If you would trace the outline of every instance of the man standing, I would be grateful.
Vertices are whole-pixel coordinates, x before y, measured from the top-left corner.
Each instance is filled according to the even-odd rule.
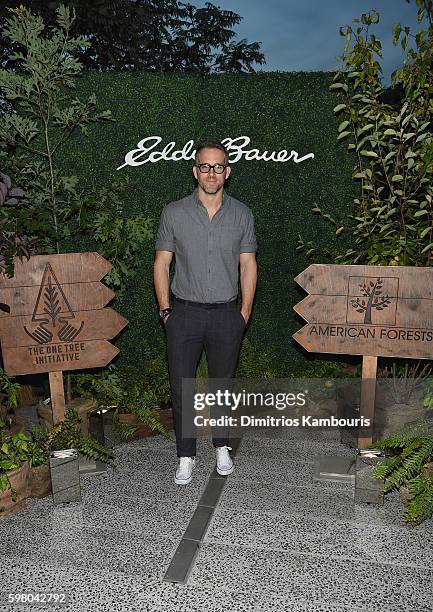
[[[197,147],[193,174],[198,183],[197,188],[191,195],[166,205],[162,212],[155,248],[154,283],[161,316],[165,326],[173,412],[178,456],[180,460],[175,477],[175,484],[188,484],[192,478],[192,471],[195,465],[196,438],[183,436],[182,418],[194,419],[192,402],[182,402],[182,378],[194,379],[199,359],[204,347],[207,359],[209,378],[232,378],[235,371],[242,337],[251,312],[257,281],[257,269],[255,253],[257,249],[253,215],[246,205],[231,197],[224,190],[224,184],[231,172],[227,149],[218,141],[208,141]],[[216,448],[217,473],[227,475],[233,472],[234,466],[230,456],[227,435],[218,436],[213,429],[213,444]],[[171,287],[174,298],[173,309],[169,302],[169,272],[173,254],[175,254],[175,273]],[[240,278],[242,306],[240,311],[236,303]]]

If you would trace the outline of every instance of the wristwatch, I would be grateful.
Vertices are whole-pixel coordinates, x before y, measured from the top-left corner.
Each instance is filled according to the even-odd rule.
[[[163,320],[171,313],[172,309],[173,308],[167,307],[169,308],[161,309],[159,311],[159,315]]]

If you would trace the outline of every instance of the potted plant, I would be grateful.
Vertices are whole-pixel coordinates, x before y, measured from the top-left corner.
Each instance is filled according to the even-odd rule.
[[[141,363],[133,366],[129,365],[116,368],[113,364],[98,374],[77,374],[73,380],[73,391],[77,396],[92,398],[96,403],[96,409],[106,410],[111,408],[111,416],[113,424],[121,438],[126,440],[132,437],[145,437],[158,433],[172,440],[169,430],[173,428],[168,372],[163,349],[156,356],[152,355],[149,344],[144,342],[144,357]]]
[[[29,469],[28,479],[29,485],[29,497],[36,498],[41,498],[51,494],[51,478],[49,465],[48,461],[49,457],[48,453],[37,443],[37,429],[32,427],[32,437],[34,441],[29,443],[29,459],[28,457]]]
[[[420,360],[411,365],[407,362],[400,363],[396,360],[391,360],[385,365],[378,368],[376,387],[374,426],[374,438],[383,438],[401,429],[404,425],[425,419],[426,409],[422,395],[426,392],[426,381],[431,368]],[[349,379],[342,380],[337,387],[338,415],[342,418],[359,418],[360,414],[361,379],[356,382]],[[358,428],[346,428],[342,429],[342,442],[353,447],[357,447]]]
[[[141,363],[133,366],[124,366],[119,369],[119,380],[124,393],[118,409],[118,423],[123,433],[127,433],[130,426],[138,428],[129,435],[136,437],[144,437],[158,433],[169,439],[173,439],[168,431],[173,429],[169,376],[165,353],[165,348],[161,343],[157,348],[156,354],[152,354],[150,343],[144,341],[143,359]]]
[[[84,435],[89,435],[89,417],[92,412],[98,409],[97,401],[92,397],[76,397],[66,402],[66,410],[71,409],[77,412],[77,414],[81,417],[80,428]],[[47,400],[39,400],[37,411],[39,420],[45,428],[53,427],[53,419],[51,401],[49,397]]]
[[[8,424],[5,420],[0,420],[0,516],[6,516],[20,509],[24,506],[24,501],[28,494],[28,474],[29,470],[28,455],[28,438],[21,432],[9,436]]]
[[[72,409],[67,409],[64,420],[58,422],[52,427],[48,429],[34,428],[33,433],[34,442],[35,446],[31,448],[32,452],[33,462],[40,465],[43,457],[48,461],[50,452],[57,450],[62,450],[68,448],[73,448],[77,450],[79,454],[90,459],[103,461],[114,467],[114,456],[112,451],[90,436],[83,434],[80,427],[81,418],[76,411]]]
[[[51,490],[51,485],[49,465],[49,456],[52,451],[68,448],[75,448],[79,454],[88,458],[105,462],[115,468],[113,452],[90,436],[84,435],[80,428],[81,418],[74,409],[69,409],[64,420],[47,429],[37,428],[32,428],[32,441],[22,432],[10,436],[6,421],[0,421],[0,516],[6,516],[22,508],[26,497],[42,497],[48,495]]]
[[[92,437],[84,433],[81,424],[83,419],[74,409],[70,408],[66,411],[65,419],[48,429],[36,428],[31,429],[33,441],[29,446],[29,469],[30,497],[43,497],[51,492],[51,482],[49,464],[49,456],[52,451],[73,448],[77,450],[79,454],[90,459],[102,461],[107,463],[114,467],[114,459],[112,451],[108,449]]]
[[[407,362],[399,365],[394,359],[390,366],[379,368],[377,381],[375,411],[375,436],[382,438],[386,437],[403,428],[405,425],[419,421],[425,417],[426,409],[423,403],[423,398],[426,380],[431,370],[430,364],[425,364],[420,360],[411,365]]]
[[[21,386],[17,383],[12,382],[10,378],[4,370],[0,368],[0,419],[4,420],[9,417],[18,404],[18,396]]]
[[[129,388],[120,405],[117,408],[114,421],[117,425],[124,438],[135,437],[146,437],[154,434],[159,433],[168,439],[173,439],[168,430],[173,427],[172,414],[171,408],[164,408],[164,423],[161,419],[161,414],[162,410],[159,410],[159,399],[157,393],[151,389],[143,391],[137,384]]]

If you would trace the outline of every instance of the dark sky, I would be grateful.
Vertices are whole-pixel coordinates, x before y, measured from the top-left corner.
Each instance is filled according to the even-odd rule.
[[[381,20],[373,31],[382,42],[384,55],[382,64],[385,84],[389,82],[391,72],[400,66],[402,61],[401,47],[394,47],[392,43],[392,25],[397,22],[417,30],[421,27],[417,22],[417,9],[415,0],[409,4],[403,0],[225,0],[214,0],[214,4],[226,10],[232,10],[244,18],[236,30],[239,38],[246,38],[250,41],[261,41],[267,63],[261,69],[268,71],[307,71],[330,70],[339,66],[336,56],[341,54],[345,41],[339,34],[340,26],[350,24],[354,18],[374,8],[381,14]],[[196,1],[196,6],[201,6],[205,3]]]

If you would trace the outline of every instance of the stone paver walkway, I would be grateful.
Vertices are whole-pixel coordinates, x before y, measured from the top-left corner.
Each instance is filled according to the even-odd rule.
[[[341,445],[337,431],[286,430],[250,430],[244,435],[235,458],[236,470],[229,476],[187,584],[166,583],[162,578],[200,498],[215,463],[214,452],[209,440],[199,440],[197,464],[192,483],[182,488],[172,483],[177,461],[174,444],[159,437],[148,438],[120,446],[115,450],[118,469],[101,475],[82,475],[83,502],[54,508],[51,497],[28,501],[26,510],[0,522],[0,581],[3,593],[64,592],[69,600],[65,607],[27,605],[10,607],[0,601],[0,610],[88,612],[218,612],[234,611],[289,612],[433,612],[433,520],[413,529],[402,525],[403,509],[397,495],[386,496],[384,506],[354,505],[352,484],[314,481],[314,455],[350,455],[353,451]]]

